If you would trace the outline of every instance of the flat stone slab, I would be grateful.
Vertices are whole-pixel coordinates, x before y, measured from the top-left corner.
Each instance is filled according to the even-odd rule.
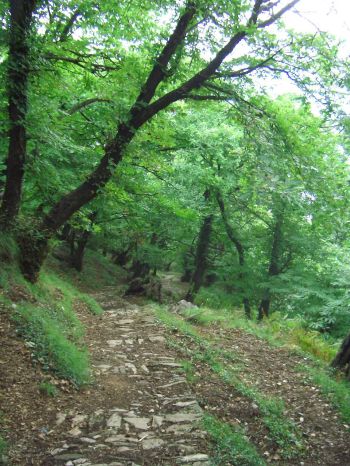
[[[165,441],[159,438],[147,438],[142,441],[142,447],[144,450],[148,450],[161,447],[161,446],[165,444]]]
[[[208,455],[199,453],[199,454],[190,455],[182,457],[183,458],[178,458],[177,463],[182,464],[186,464],[196,462],[202,462],[210,460]]]
[[[168,422],[176,423],[189,422],[193,422],[199,419],[201,415],[190,413],[176,413],[174,414],[166,414],[165,417],[165,421]]]
[[[116,413],[114,413],[107,421],[107,427],[115,428],[119,428],[121,427],[121,423],[122,419],[120,415]]]
[[[119,320],[118,323],[120,325],[126,325],[131,324],[135,321],[132,319],[121,319],[123,320]]]
[[[118,434],[118,435],[111,436],[105,439],[105,442],[108,443],[138,443],[139,441],[139,439],[134,437],[127,436],[122,434]]]
[[[97,368],[103,372],[105,372],[109,370],[112,366],[111,365],[103,364],[99,364],[101,365],[97,365],[96,368]]]
[[[159,365],[167,367],[179,368],[183,367],[182,365],[178,363],[172,362],[161,361],[161,362],[156,363],[156,365]]]
[[[152,427],[159,427],[163,424],[164,420],[164,417],[156,415],[155,414],[152,418]]]
[[[191,400],[193,401],[178,402],[174,403],[174,406],[179,407],[186,407],[195,405],[199,405],[198,404],[196,400]]]
[[[149,424],[150,420],[149,418],[141,417],[125,417],[124,420],[129,424],[133,426],[137,429],[142,430],[148,430],[149,428],[148,422]]]
[[[107,340],[107,343],[109,347],[113,348],[122,344],[122,340]]]

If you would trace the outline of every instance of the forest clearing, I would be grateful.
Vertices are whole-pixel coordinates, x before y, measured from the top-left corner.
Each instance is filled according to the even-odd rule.
[[[304,0],[138,0],[104,1],[8,0],[0,4],[0,339],[0,466],[155,466],[159,465],[224,466],[335,466],[350,465],[350,280],[349,47],[344,32],[347,5],[326,0],[320,6]]]

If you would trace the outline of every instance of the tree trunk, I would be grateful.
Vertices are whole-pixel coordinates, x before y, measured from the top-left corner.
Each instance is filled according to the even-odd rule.
[[[190,286],[190,288],[186,296],[186,300],[193,302],[195,295],[197,294],[203,283],[204,277],[208,267],[208,255],[211,233],[212,231],[213,215],[207,215],[204,219],[201,227],[197,244],[196,252],[195,257],[195,267]]]
[[[12,225],[18,213],[20,207],[23,177],[26,154],[26,145],[27,139],[26,132],[27,94],[29,70],[29,52],[28,39],[36,0],[10,0],[10,23],[9,46],[8,69],[7,75],[8,79],[8,110],[10,126],[9,133],[9,141],[8,154],[6,164],[6,178],[5,187],[0,210],[0,218],[1,226],[7,227]]]
[[[350,382],[350,333],[343,341],[341,346],[336,356],[330,365],[334,368],[342,369],[345,370],[346,375]]]
[[[246,278],[244,269],[245,263],[245,258],[243,245],[236,235],[233,229],[228,220],[222,195],[218,190],[216,196],[216,197],[220,210],[226,233],[228,237],[234,245],[237,251],[239,261],[239,265],[241,270],[239,276],[240,281],[242,281]],[[243,298],[243,303],[245,314],[248,319],[251,319],[251,311],[250,302],[248,297],[244,295]]]
[[[283,215],[281,211],[276,214],[276,218],[273,233],[273,237],[270,260],[268,272],[268,278],[279,275],[281,271],[280,262],[281,259],[282,235]],[[264,295],[260,303],[258,310],[258,320],[261,321],[264,317],[268,318],[269,314],[271,298],[270,288],[268,287],[264,290]]]
[[[70,261],[73,268],[74,268],[79,272],[81,272],[83,268],[83,261],[85,249],[89,238],[91,234],[91,231],[87,230],[83,231],[80,237],[76,240],[76,244],[74,249],[71,255]]]

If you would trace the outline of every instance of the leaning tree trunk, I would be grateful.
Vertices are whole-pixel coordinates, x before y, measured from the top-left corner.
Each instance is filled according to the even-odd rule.
[[[240,271],[239,278],[242,282],[245,278],[245,274],[244,270],[245,262],[244,248],[241,242],[236,235],[233,229],[228,220],[222,195],[218,190],[216,196],[216,197],[220,210],[226,233],[228,237],[234,245],[237,251],[239,260]],[[244,295],[243,298],[243,303],[245,314],[248,319],[251,319],[251,311],[250,302],[248,297]]]
[[[344,340],[336,356],[330,365],[334,368],[342,369],[345,370],[346,375],[350,382],[350,333]]]
[[[201,227],[197,244],[196,252],[195,257],[195,266],[193,275],[189,290],[186,296],[186,300],[193,302],[195,295],[197,294],[203,283],[204,277],[208,267],[208,255],[213,219],[213,215],[207,215],[204,219]]]
[[[27,140],[26,129],[27,99],[29,68],[29,50],[28,39],[36,0],[10,0],[10,23],[8,69],[7,75],[8,79],[8,111],[10,124],[8,154],[6,164],[6,178],[5,187],[0,212],[0,221],[2,227],[12,225],[18,213],[20,207],[23,177],[26,154],[26,144]]]
[[[282,232],[283,216],[281,212],[277,212],[276,219],[273,232],[273,237],[270,260],[268,274],[269,279],[274,276],[280,275],[281,269],[280,264],[282,241]],[[261,321],[264,317],[268,318],[270,309],[271,295],[270,288],[268,287],[264,290],[264,294],[259,306],[258,311],[258,320]]]

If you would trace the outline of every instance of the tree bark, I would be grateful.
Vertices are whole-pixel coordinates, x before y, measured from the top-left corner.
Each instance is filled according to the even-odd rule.
[[[72,267],[76,269],[79,272],[81,272],[83,268],[83,261],[85,249],[89,238],[91,234],[91,231],[85,230],[84,230],[80,236],[76,241],[76,243],[70,259]]]
[[[208,253],[212,228],[213,214],[205,217],[200,231],[199,236],[195,258],[195,267],[191,283],[190,288],[186,296],[186,300],[193,302],[195,296],[200,289],[203,283],[204,277],[208,267]]]
[[[8,69],[7,73],[8,81],[8,110],[10,126],[9,133],[9,141],[8,154],[6,164],[6,182],[0,210],[0,222],[2,227],[8,227],[12,225],[19,211],[20,206],[25,163],[26,157],[26,144],[27,140],[26,129],[27,101],[28,82],[29,72],[29,56],[30,52],[28,42],[33,13],[35,8],[36,0],[10,0],[10,23],[9,46]]]
[[[274,224],[272,245],[268,273],[268,278],[279,275],[281,271],[280,260],[281,262],[281,251],[282,243],[283,235],[282,237],[283,214],[281,211],[276,214],[275,226]],[[264,290],[264,294],[259,306],[258,311],[258,320],[261,321],[264,317],[268,318],[270,309],[271,295],[270,288],[268,287]]]
[[[239,278],[242,282],[246,278],[244,269],[245,265],[245,259],[244,248],[241,242],[236,235],[233,229],[228,220],[225,207],[224,201],[221,192],[217,191],[216,197],[220,210],[226,233],[228,237],[234,245],[237,251],[239,261],[239,265],[241,270],[239,274]],[[251,309],[250,302],[248,297],[244,295],[243,298],[243,303],[245,314],[248,319],[251,319]]]
[[[212,231],[212,227],[214,216],[211,214],[204,217],[202,225],[200,230],[198,239],[196,249],[194,264],[194,269],[189,290],[186,296],[186,300],[193,302],[195,295],[197,294],[203,283],[204,279],[208,266],[208,255],[211,235]],[[204,194],[206,201],[208,201],[210,194],[208,189]]]
[[[346,375],[349,381],[350,381],[350,333],[343,341],[341,346],[336,356],[330,365],[334,368],[341,369],[345,370]]]

